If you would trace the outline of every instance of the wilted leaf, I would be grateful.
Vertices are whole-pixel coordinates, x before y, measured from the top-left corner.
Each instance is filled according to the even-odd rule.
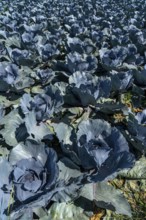
[[[84,214],[84,210],[80,208],[75,206],[74,204],[70,203],[66,204],[68,203],[54,203],[51,207],[48,212],[48,215],[46,217],[39,219],[42,220],[74,220],[72,219],[77,220],[81,219],[84,220],[88,220],[89,218]]]

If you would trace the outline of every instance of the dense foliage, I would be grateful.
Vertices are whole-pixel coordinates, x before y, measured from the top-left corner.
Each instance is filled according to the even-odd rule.
[[[33,1],[29,0],[15,0],[11,1],[0,0],[0,7],[0,175],[0,220],[31,220],[35,219],[46,220],[90,219],[94,211],[94,206],[111,210],[123,215],[132,216],[130,207],[122,192],[110,185],[110,181],[120,176],[121,172],[128,172],[146,151],[146,104],[145,100],[146,84],[146,4],[144,0],[124,0],[120,1],[108,0],[52,0]]]

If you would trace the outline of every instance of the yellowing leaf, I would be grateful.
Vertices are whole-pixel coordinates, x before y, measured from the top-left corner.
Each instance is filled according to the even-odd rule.
[[[104,213],[103,212],[99,212],[99,213],[93,215],[90,219],[91,220],[101,220],[102,216],[103,218]]]

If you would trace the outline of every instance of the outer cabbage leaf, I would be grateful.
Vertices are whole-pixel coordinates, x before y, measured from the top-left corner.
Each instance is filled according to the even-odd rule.
[[[3,106],[4,105],[0,105],[0,121],[2,119],[5,114],[5,110]],[[0,98],[1,98],[1,97],[0,96]]]
[[[94,97],[87,93],[85,89],[87,88],[84,88],[85,91],[83,93],[79,88],[73,87],[75,88],[69,88],[68,87],[67,92],[64,98],[64,101],[67,106],[74,107],[81,107],[81,106],[85,107],[89,105],[89,104],[94,105],[95,105],[95,101]],[[90,93],[90,90],[89,91]]]
[[[15,214],[11,215],[13,214],[10,215],[12,220],[14,219],[15,220],[17,218],[20,220],[27,220],[25,219],[29,220],[33,220],[33,214],[32,210],[28,208],[27,211],[28,212],[22,213],[24,212],[19,212],[19,214]]]
[[[102,183],[97,183],[95,189],[95,204],[99,207],[109,209],[116,212],[116,213],[126,215],[130,217],[132,216],[130,205],[129,205],[127,200],[125,198],[123,194],[120,190],[115,189],[114,187],[107,184],[108,183],[100,182]]]
[[[8,48],[8,52],[10,57],[13,61],[15,63],[18,65],[27,66],[31,66],[33,65],[33,61],[30,59],[30,55],[29,51],[25,50],[16,49],[10,50],[12,49]]]
[[[146,84],[146,69],[144,69],[141,71],[136,70],[133,72],[134,76],[134,80],[137,85],[141,86],[145,86]]]
[[[55,131],[56,135],[59,140],[60,144],[61,142],[61,147],[63,151],[63,152],[67,157],[71,157],[71,159],[74,164],[73,168],[74,168],[78,169],[78,165],[81,165],[80,158],[79,160],[78,153],[78,147],[75,140],[77,138],[72,126],[69,125],[62,122],[58,124],[52,124]]]
[[[45,123],[41,122],[38,125],[36,118],[35,112],[31,111],[33,112],[29,112],[25,117],[24,122],[26,124],[23,124],[22,129],[25,129],[25,126],[28,134],[29,134],[29,138],[35,139],[35,140],[39,141],[43,139],[52,139],[52,133]],[[24,139],[25,141],[25,137],[24,135]],[[20,130],[20,127],[22,124],[19,127]],[[25,133],[24,134],[25,136]]]
[[[98,112],[102,112],[106,114],[111,114],[115,113],[122,112],[127,115],[128,113],[128,107],[126,106],[122,103],[116,103],[111,101],[111,100],[109,101],[105,99],[106,100],[102,99],[96,104],[95,108],[96,106],[96,111]]]
[[[7,220],[8,216],[5,213],[5,209],[9,206],[7,205],[11,205],[12,199],[13,201],[10,191],[12,188],[13,187],[9,184],[9,180],[8,177],[11,171],[12,171],[12,167],[11,166],[6,159],[7,158],[0,158],[0,171],[1,175],[0,186],[0,219],[5,220]]]
[[[21,69],[19,69],[19,74],[17,78],[14,83],[15,88],[16,90],[20,90],[20,91],[25,88],[29,87],[35,83],[34,79],[31,76],[33,73],[32,69],[28,68],[30,67],[25,66],[21,66]]]
[[[136,113],[138,114],[135,116],[133,114],[129,114],[128,123],[128,132],[129,132],[131,137],[129,139],[131,140],[129,140],[133,145],[135,147],[141,151],[143,153],[145,153],[146,151],[146,137],[145,139],[146,133],[146,126],[145,128],[146,120],[146,110],[144,110],[140,113]],[[124,133],[126,134],[125,131]]]
[[[8,186],[9,185],[9,181],[8,176],[11,171],[12,171],[12,167],[11,166],[8,162],[6,158],[2,157],[0,159],[0,166],[1,178],[0,185],[0,189],[5,186]]]
[[[15,109],[12,111],[4,117],[1,120],[1,124],[5,126],[4,127],[1,131],[0,129],[0,134],[2,135],[5,140],[5,141],[8,145],[13,146],[17,145],[18,141],[17,143],[16,133],[15,135],[16,129],[21,125],[19,124],[23,123],[23,120],[19,114],[18,109]],[[24,135],[24,130],[21,130],[20,132],[19,130],[19,134],[20,136],[22,131],[23,135]]]
[[[28,44],[29,45],[33,43],[33,39],[34,35],[35,34],[31,33],[24,32],[21,37],[24,44]]]
[[[111,76],[112,90],[118,92],[123,92],[127,90],[132,84],[133,80],[133,75],[131,71],[126,71],[128,72],[121,72],[117,73],[119,72],[114,73],[113,71],[113,74]]]
[[[144,156],[139,159],[141,160],[136,161],[135,166],[131,169],[127,171],[126,170],[124,171],[120,171],[119,175],[123,177],[125,177],[131,179],[146,179],[146,159]]]
[[[11,197],[10,193],[4,193],[0,188],[0,219],[5,220],[7,220],[9,215],[8,216],[5,212],[5,210],[8,206],[8,204],[11,205]],[[14,220],[13,218],[12,220]]]
[[[26,143],[20,143],[12,149],[12,150],[9,156],[9,160],[12,165],[14,165],[20,160],[34,157],[35,158],[38,160],[40,160],[43,165],[46,163],[47,157],[46,153],[45,152],[45,145],[43,143],[41,144],[38,143],[34,140],[29,139],[24,142]]]
[[[93,211],[93,201],[95,205],[102,208],[111,210],[116,212],[117,213],[126,215],[131,216],[131,211],[130,206],[121,191],[116,189],[112,186],[111,186],[104,182],[99,182],[101,183],[92,184],[94,183],[87,184],[82,188],[79,199],[74,203],[80,206],[86,210],[89,210],[90,212],[88,213],[91,213],[91,210]]]
[[[24,114],[28,114],[31,108],[31,107],[30,103],[33,99],[30,94],[25,93],[22,97],[20,101],[20,105],[22,110]]]
[[[53,45],[49,44],[44,44],[46,45],[41,45],[38,50],[39,53],[42,58],[43,61],[46,61],[51,58],[59,54],[59,50]]]
[[[9,36],[5,41],[6,48],[13,48],[14,47],[21,48],[21,44],[20,37],[17,36],[19,35],[12,35],[14,36]]]
[[[0,90],[2,91],[6,91],[11,88],[11,85],[13,85],[18,76],[18,67],[14,64],[9,64],[6,62],[4,62],[0,64],[0,88],[1,86]]]
[[[52,80],[55,76],[55,72],[54,74],[53,70],[49,69],[44,69],[46,70],[41,69],[37,71],[37,74],[41,81],[41,83],[45,84],[52,81]]]

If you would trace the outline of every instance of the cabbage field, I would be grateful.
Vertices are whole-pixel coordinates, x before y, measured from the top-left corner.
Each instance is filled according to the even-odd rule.
[[[144,219],[146,214],[146,109],[146,0],[18,0],[0,0],[0,7],[0,220],[118,220],[131,220]]]

